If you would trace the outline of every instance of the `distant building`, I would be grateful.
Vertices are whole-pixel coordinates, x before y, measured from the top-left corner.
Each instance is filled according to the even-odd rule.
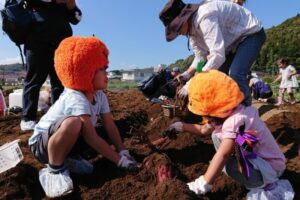
[[[131,70],[126,70],[122,71],[122,80],[125,81],[135,81],[137,82],[142,80],[151,75],[153,71],[146,70],[142,69],[135,69]]]
[[[107,76],[109,80],[121,80],[122,78],[122,74],[118,74],[114,71],[108,72],[108,75]]]
[[[22,83],[22,79],[14,78],[5,78],[4,83],[6,85],[15,86],[23,84]]]

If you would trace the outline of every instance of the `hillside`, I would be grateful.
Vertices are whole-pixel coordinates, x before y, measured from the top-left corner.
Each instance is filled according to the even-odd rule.
[[[271,71],[273,67],[276,60],[282,57],[289,57],[294,65],[300,67],[300,13],[296,16],[288,19],[279,25],[266,30],[267,35],[267,39],[260,53],[259,57],[257,61],[253,67],[254,70]],[[191,64],[194,57],[193,54],[185,59],[178,59],[175,63],[171,64],[171,67],[177,66],[181,68],[181,69],[185,69]]]
[[[0,65],[0,73],[5,72],[19,72],[25,70],[23,66],[21,65],[23,64],[17,63],[13,64]]]
[[[277,59],[284,57],[288,57],[291,59],[295,66],[300,66],[300,13],[294,17],[287,20],[281,24],[277,26],[271,28],[267,30],[267,40],[260,53],[259,58],[255,66],[255,68],[259,69],[259,66],[273,66]]]

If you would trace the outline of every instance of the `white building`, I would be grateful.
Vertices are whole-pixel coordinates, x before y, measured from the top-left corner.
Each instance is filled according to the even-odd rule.
[[[142,80],[151,75],[153,73],[148,70],[138,69],[135,69],[131,70],[126,70],[122,71],[122,80],[125,81],[137,81],[137,82]]]
[[[121,80],[122,79],[122,75],[115,74],[117,73],[113,71],[110,72],[109,71],[107,76],[109,80],[113,80],[113,79],[117,80]]]

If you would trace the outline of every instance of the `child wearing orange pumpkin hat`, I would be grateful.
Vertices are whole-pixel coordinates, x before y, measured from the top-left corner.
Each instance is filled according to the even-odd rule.
[[[131,170],[136,168],[137,164],[135,160],[124,147],[118,130],[112,118],[109,107],[107,98],[102,90],[107,88],[108,79],[106,69],[108,65],[108,50],[104,43],[95,37],[69,37],[62,41],[55,53],[55,70],[65,89],[57,101],[51,107],[35,127],[34,132],[29,141],[30,149],[35,157],[42,163],[47,164],[47,168],[42,169],[39,173],[39,180],[45,192],[48,197],[57,197],[65,195],[73,191],[73,186],[72,180],[69,175],[69,172],[84,174],[93,172],[93,165],[76,154],[74,149],[80,149],[83,141],[99,153],[122,168]],[[110,147],[109,144],[98,135],[94,127],[99,116],[100,116],[110,139],[116,148],[117,152]]]
[[[198,195],[204,194],[212,189],[212,185],[221,172],[223,168],[229,176],[246,186],[250,191],[247,195],[247,199],[292,199],[294,195],[293,189],[288,180],[278,180],[285,169],[285,158],[283,154],[271,133],[259,116],[257,109],[251,106],[245,107],[242,103],[244,96],[236,82],[228,76],[221,72],[214,70],[197,74],[192,80],[188,89],[189,103],[188,107],[190,111],[207,119],[207,120],[214,129],[212,136],[213,141],[216,151],[205,174],[193,181],[188,183],[188,187]],[[200,134],[206,134],[211,133],[211,131],[199,131]]]

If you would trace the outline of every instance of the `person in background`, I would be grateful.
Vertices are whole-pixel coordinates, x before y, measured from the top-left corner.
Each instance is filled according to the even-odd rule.
[[[245,0],[231,0],[231,2],[235,3],[241,6],[247,1]]]
[[[205,120],[210,126],[203,126],[201,131],[195,133],[201,135],[211,135],[216,151],[205,173],[198,178],[192,181],[187,184],[190,189],[198,195],[203,195],[212,190],[212,185],[223,170],[228,175],[243,185],[249,190],[246,199],[278,199],[292,200],[294,195],[293,188],[288,180],[280,180],[279,178],[283,173],[286,167],[284,156],[272,134],[260,117],[257,109],[251,106],[245,106],[241,103],[245,97],[234,80],[222,72],[215,70],[211,70],[197,74],[192,78],[188,91],[189,103],[188,107],[191,112],[203,116]],[[212,133],[207,127],[213,127],[214,132]]]
[[[41,185],[47,196],[52,198],[62,196],[73,192],[73,183],[69,173],[85,174],[92,173],[94,166],[80,156],[87,144],[97,152],[120,167],[129,170],[137,170],[137,164],[135,160],[129,153],[123,144],[118,130],[113,120],[110,110],[107,98],[102,90],[107,88],[108,80],[106,70],[108,66],[108,50],[105,44],[95,37],[70,37],[63,40],[60,44],[55,53],[55,69],[61,81],[65,88],[59,98],[50,108],[47,113],[43,116],[35,127],[33,135],[29,139],[29,146],[31,151],[38,161],[48,166],[40,170],[39,174],[39,178]],[[116,149],[114,149],[101,137],[101,133],[97,133],[95,128],[96,122],[100,118],[110,140]]]
[[[277,61],[277,65],[279,68],[279,73],[280,73],[273,82],[274,83],[275,83],[280,80],[281,80],[281,82],[279,88],[279,92],[278,101],[276,105],[280,105],[283,104],[285,91],[287,91],[287,92],[290,97],[290,104],[295,104],[296,102],[296,100],[294,94],[294,90],[299,87],[297,79],[295,75],[297,74],[296,68],[289,64],[289,59],[285,58],[282,58]]]
[[[180,74],[180,69],[177,67],[175,67],[171,69],[169,68],[164,69],[164,72],[163,72],[166,83],[162,86],[160,87],[155,96],[160,97],[163,99],[172,98],[174,98],[176,93],[176,88],[174,84],[173,79]]]
[[[213,69],[218,69],[223,72],[228,73],[238,84],[245,96],[243,103],[247,106],[251,105],[251,95],[247,79],[247,75],[252,65],[256,59],[266,38],[265,32],[260,21],[247,9],[235,3],[228,1],[203,1],[199,4],[186,4],[179,0],[169,0],[160,13],[159,16],[165,27],[166,40],[169,42],[173,40],[179,35],[186,35],[189,39],[189,43],[194,51],[195,57],[189,69],[180,75],[180,79],[187,81],[194,75],[196,71],[207,71]],[[183,98],[186,97],[188,84],[179,91],[179,96]]]
[[[145,96],[150,100],[155,103],[160,103],[168,98],[174,98],[174,97],[176,93],[176,86],[173,81],[173,80],[179,73],[179,68],[177,67],[172,68],[172,69],[168,67],[165,68],[161,67],[149,77],[138,84],[138,87],[140,91],[142,91]]]
[[[39,95],[38,107],[38,111],[40,111],[42,113],[46,113],[49,108],[50,108],[51,104],[51,85],[45,84],[42,87],[42,88]]]
[[[52,88],[52,104],[56,101],[63,90],[63,86],[59,80],[55,71],[53,62],[54,52],[58,45],[63,39],[72,35],[72,29],[69,23],[76,24],[81,20],[81,12],[77,6],[75,0],[27,0],[28,6],[34,9],[34,17],[36,22],[33,26],[29,35],[24,45],[24,52],[26,59],[26,75],[24,80],[23,97],[23,109],[21,119],[20,127],[22,131],[33,130],[36,123],[36,117],[40,90],[48,75],[49,75]]]
[[[268,102],[272,96],[273,94],[272,90],[269,84],[265,83],[262,79],[260,79],[256,73],[251,73],[250,71],[249,80],[249,86],[251,90],[252,96],[255,99],[264,102]]]

